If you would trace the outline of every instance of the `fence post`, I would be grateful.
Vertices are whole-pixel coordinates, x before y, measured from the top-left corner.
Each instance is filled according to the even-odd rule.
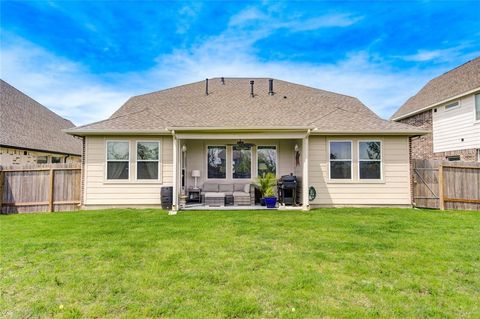
[[[438,169],[439,175],[438,179],[439,187],[439,206],[440,210],[444,210],[445,209],[444,192],[444,169],[443,164],[440,164],[439,167],[439,171]]]
[[[3,212],[2,207],[3,200],[4,194],[3,195],[4,185],[4,175],[5,173],[3,172],[1,166],[0,168],[0,215]]]
[[[54,171],[52,167],[49,172],[49,193],[48,204],[48,208],[49,212],[53,212],[54,210],[53,204],[54,194]]]

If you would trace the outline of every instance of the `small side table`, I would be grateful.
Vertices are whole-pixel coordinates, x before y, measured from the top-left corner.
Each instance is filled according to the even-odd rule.
[[[225,198],[225,206],[233,206],[234,204],[234,199],[233,195],[226,195]]]
[[[190,203],[201,203],[201,189],[196,189],[190,188],[192,189],[188,189],[188,197],[187,201]]]

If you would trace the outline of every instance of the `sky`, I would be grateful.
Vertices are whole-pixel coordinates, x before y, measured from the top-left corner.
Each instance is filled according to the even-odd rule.
[[[431,79],[480,55],[480,1],[355,1],[313,2],[257,1],[192,1],[10,1],[0,0],[0,46],[1,78],[44,105],[78,125],[106,119],[130,97],[212,77],[271,77],[357,97],[383,118],[388,118],[409,98]]]

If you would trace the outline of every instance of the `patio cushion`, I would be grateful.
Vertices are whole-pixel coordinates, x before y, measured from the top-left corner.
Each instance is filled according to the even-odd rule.
[[[206,193],[209,192],[218,192],[219,188],[219,187],[218,183],[205,183],[204,182],[202,191]]]
[[[244,191],[244,188],[245,184],[243,183],[235,183],[234,185],[234,189],[235,193],[237,191]]]
[[[234,189],[234,185],[232,184],[219,184],[219,191],[222,192],[229,193],[233,193]]]
[[[245,192],[234,192],[233,195],[235,197],[250,197],[250,194]]]
[[[205,198],[223,198],[225,197],[225,193],[217,192],[206,192],[205,194]]]

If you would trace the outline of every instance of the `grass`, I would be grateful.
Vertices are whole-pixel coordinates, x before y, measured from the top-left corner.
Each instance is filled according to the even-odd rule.
[[[141,317],[164,318],[434,318],[480,318],[480,214],[476,212],[446,212],[406,209],[351,209],[322,209],[309,212],[258,211],[186,212],[171,217],[161,210],[113,210],[0,216],[1,263],[0,274],[0,317],[13,318],[53,317],[58,318],[136,318]]]

